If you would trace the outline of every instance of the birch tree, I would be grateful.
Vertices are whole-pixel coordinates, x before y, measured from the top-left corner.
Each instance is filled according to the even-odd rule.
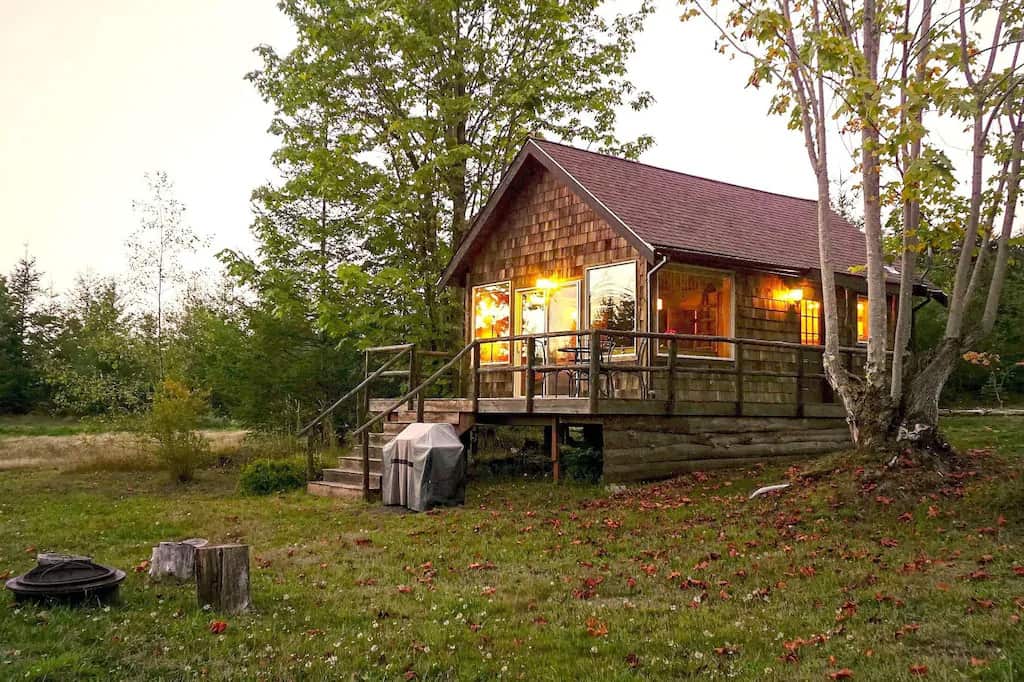
[[[1020,57],[1024,8],[1016,3],[939,4],[934,0],[912,3],[895,0],[758,0],[723,4],[684,0],[685,18],[704,17],[720,29],[719,51],[744,55],[753,63],[749,85],[773,87],[772,112],[788,117],[789,127],[801,131],[818,187],[818,225],[826,332],[824,359],[826,375],[845,405],[854,441],[861,447],[883,447],[906,441],[934,450],[948,450],[937,429],[939,394],[962,353],[992,331],[1005,278],[1019,197],[1024,85]],[[864,377],[849,373],[839,363],[839,331],[828,207],[828,148],[843,134],[853,140],[862,196],[866,249],[862,271],[868,283],[870,335]],[[926,249],[953,252],[956,262],[943,341],[918,358],[908,357],[913,292],[920,254]],[[893,347],[888,347],[887,330],[886,224],[899,245],[896,256],[901,271]],[[970,174],[958,174],[956,130],[967,128]]]

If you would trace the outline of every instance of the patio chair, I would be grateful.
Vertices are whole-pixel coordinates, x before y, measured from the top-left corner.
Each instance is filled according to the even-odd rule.
[[[601,336],[600,352],[602,365],[611,363],[616,345],[614,337]],[[608,370],[602,369],[599,376],[596,380],[598,389],[606,397],[614,397],[614,386],[612,382],[611,374]],[[575,396],[580,396],[583,385],[587,386],[588,394],[591,389],[591,379],[589,369],[576,370],[577,375]],[[580,363],[589,362],[589,352],[587,358],[579,357]],[[601,387],[601,377],[604,377],[604,388]]]

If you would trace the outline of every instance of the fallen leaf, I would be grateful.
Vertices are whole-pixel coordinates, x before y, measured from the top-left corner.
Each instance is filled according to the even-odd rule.
[[[854,675],[852,670],[848,668],[843,668],[829,674],[829,678],[834,680],[849,679],[853,678]]]
[[[924,676],[928,674],[929,670],[928,665],[919,664],[909,666],[909,672],[913,675],[920,676]]]
[[[595,616],[587,619],[587,631],[590,636],[595,637],[602,637],[608,634],[608,630],[607,625],[599,620]]]
[[[209,623],[209,628],[210,632],[216,634],[220,634],[227,630],[228,624],[224,621],[216,620]]]

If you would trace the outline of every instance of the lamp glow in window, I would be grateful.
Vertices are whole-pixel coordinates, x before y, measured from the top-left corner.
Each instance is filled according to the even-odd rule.
[[[657,308],[657,331],[665,333],[715,337],[720,336],[731,336],[733,309],[733,279],[730,273],[704,269],[668,266],[658,272],[657,279],[658,303]],[[702,339],[691,339],[677,342],[680,354],[728,358],[732,356],[732,344]],[[659,352],[668,352],[667,341],[659,344]]]
[[[511,296],[509,282],[473,287],[473,338],[477,340],[505,337],[510,336],[511,320]],[[507,363],[510,359],[509,342],[481,343],[480,350],[482,363]]]
[[[857,342],[867,342],[870,334],[869,325],[868,299],[862,296],[858,296],[856,306],[856,320]]]

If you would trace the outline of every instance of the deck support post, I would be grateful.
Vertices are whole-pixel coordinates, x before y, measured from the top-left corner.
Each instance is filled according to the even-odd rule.
[[[678,353],[678,342],[675,338],[669,340],[668,357],[667,388],[666,413],[670,415],[674,413],[676,408],[676,373]],[[658,342],[654,341],[651,348]]]
[[[479,414],[480,383],[481,349],[479,343],[474,343],[471,364],[472,368],[471,375],[471,392],[472,410],[474,415]]]
[[[550,444],[550,452],[552,465],[553,479],[556,484],[560,481],[560,440],[561,436],[559,420],[557,416],[553,416],[550,428],[551,433]]]
[[[601,359],[601,347],[600,343],[601,335],[599,330],[592,330],[590,333],[589,344],[589,374],[588,378],[589,386],[589,412],[592,414],[599,414],[600,384]]]
[[[534,384],[535,352],[536,339],[531,336],[526,339],[525,345],[526,355],[526,366],[524,374],[525,380],[525,388],[526,414],[532,414],[534,410],[534,400],[535,388]]]
[[[422,360],[415,347],[410,350],[410,360],[409,389],[410,391],[420,385],[421,365]],[[415,398],[415,403],[416,421],[422,424],[424,417],[424,398],[422,390]]]
[[[743,416],[744,392],[744,349],[743,344],[737,341],[734,345],[734,349],[736,358],[736,416]]]

